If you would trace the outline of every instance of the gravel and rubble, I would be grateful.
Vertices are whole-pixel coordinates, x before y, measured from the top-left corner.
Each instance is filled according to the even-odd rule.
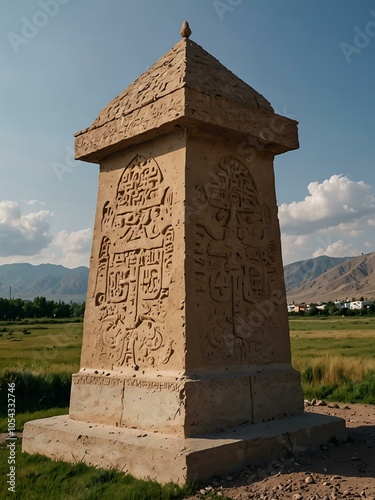
[[[348,438],[346,443],[331,443],[323,446],[317,451],[299,455],[285,455],[263,467],[245,467],[238,473],[222,478],[213,478],[209,485],[202,485],[197,491],[196,495],[188,498],[194,500],[216,496],[236,500],[254,499],[265,500],[328,500],[361,498],[375,500],[375,405],[329,403],[319,400],[305,401],[305,411],[337,416],[346,419]]]

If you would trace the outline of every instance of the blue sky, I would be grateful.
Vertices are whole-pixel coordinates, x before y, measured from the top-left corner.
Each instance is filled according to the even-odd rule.
[[[285,263],[320,255],[348,256],[375,251],[375,91],[375,3],[370,0],[317,0],[310,2],[299,0],[86,0],[19,0],[15,2],[2,2],[0,8],[0,54],[1,68],[0,91],[0,264],[19,262],[64,264],[68,267],[88,265],[97,191],[98,165],[72,161],[73,134],[91,124],[101,109],[177,42],[182,21],[187,18],[193,31],[191,38],[268,99],[276,110],[299,121],[300,150],[277,157],[275,163],[276,184]]]

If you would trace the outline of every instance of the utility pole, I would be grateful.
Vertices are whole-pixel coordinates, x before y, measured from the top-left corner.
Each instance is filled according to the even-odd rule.
[[[11,300],[11,287],[10,285],[9,294],[9,300]]]

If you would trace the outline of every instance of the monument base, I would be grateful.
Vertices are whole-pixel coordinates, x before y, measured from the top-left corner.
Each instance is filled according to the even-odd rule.
[[[267,463],[286,452],[299,453],[316,449],[334,439],[338,441],[346,441],[346,429],[344,420],[336,417],[307,413],[301,415],[262,423],[245,425],[223,432],[203,437],[185,438],[163,434],[74,421],[67,416],[61,416],[27,422],[23,436],[23,451],[31,454],[39,453],[55,460],[61,460],[72,463],[84,462],[88,465],[127,472],[138,478],[154,479],[161,483],[174,482],[182,484],[186,481],[208,481],[211,477],[224,475],[239,469],[245,465],[257,465]]]
[[[69,413],[70,419],[93,424],[102,424],[122,428],[138,429],[142,432],[159,433],[184,437],[201,437],[250,423],[254,424],[271,420],[295,416],[303,413],[304,409],[303,397],[299,373],[288,363],[262,367],[253,367],[239,371],[229,370],[225,373],[213,373],[197,375],[193,377],[176,375],[150,376],[132,373],[120,374],[109,370],[103,373],[86,368],[73,375]]]

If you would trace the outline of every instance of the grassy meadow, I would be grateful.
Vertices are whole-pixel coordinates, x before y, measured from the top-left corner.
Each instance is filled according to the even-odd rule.
[[[293,366],[300,372],[305,398],[317,398],[351,403],[358,402],[375,404],[375,317],[297,317],[293,316],[289,318]],[[25,320],[19,323],[13,322],[0,322],[0,390],[5,393],[7,384],[12,381],[16,382],[17,391],[17,413],[38,412],[53,408],[61,408],[57,412],[64,412],[69,405],[71,374],[79,370],[79,363],[82,338],[82,322],[41,320]],[[6,416],[5,402],[2,397],[0,408],[0,419]]]
[[[301,372],[301,377],[305,398],[315,398],[348,403],[364,403],[375,404],[375,317],[335,317],[331,318],[291,317],[289,322],[291,341],[293,366]]]
[[[40,418],[44,416],[43,411],[54,409],[54,414],[66,413],[69,403],[71,380],[72,373],[78,371],[82,339],[82,322],[74,322],[42,320],[31,320],[18,323],[14,322],[0,322],[0,393],[6,395],[8,383],[15,382],[16,386],[17,430],[21,430],[25,421],[35,418]],[[5,397],[0,398],[0,431],[4,432],[7,425],[6,417],[7,413],[7,402]]]
[[[27,370],[48,372],[50,373],[62,371],[72,373],[79,368],[79,362],[82,339],[82,322],[50,321],[30,320],[26,322],[0,322],[0,371],[6,368],[15,368]]]

